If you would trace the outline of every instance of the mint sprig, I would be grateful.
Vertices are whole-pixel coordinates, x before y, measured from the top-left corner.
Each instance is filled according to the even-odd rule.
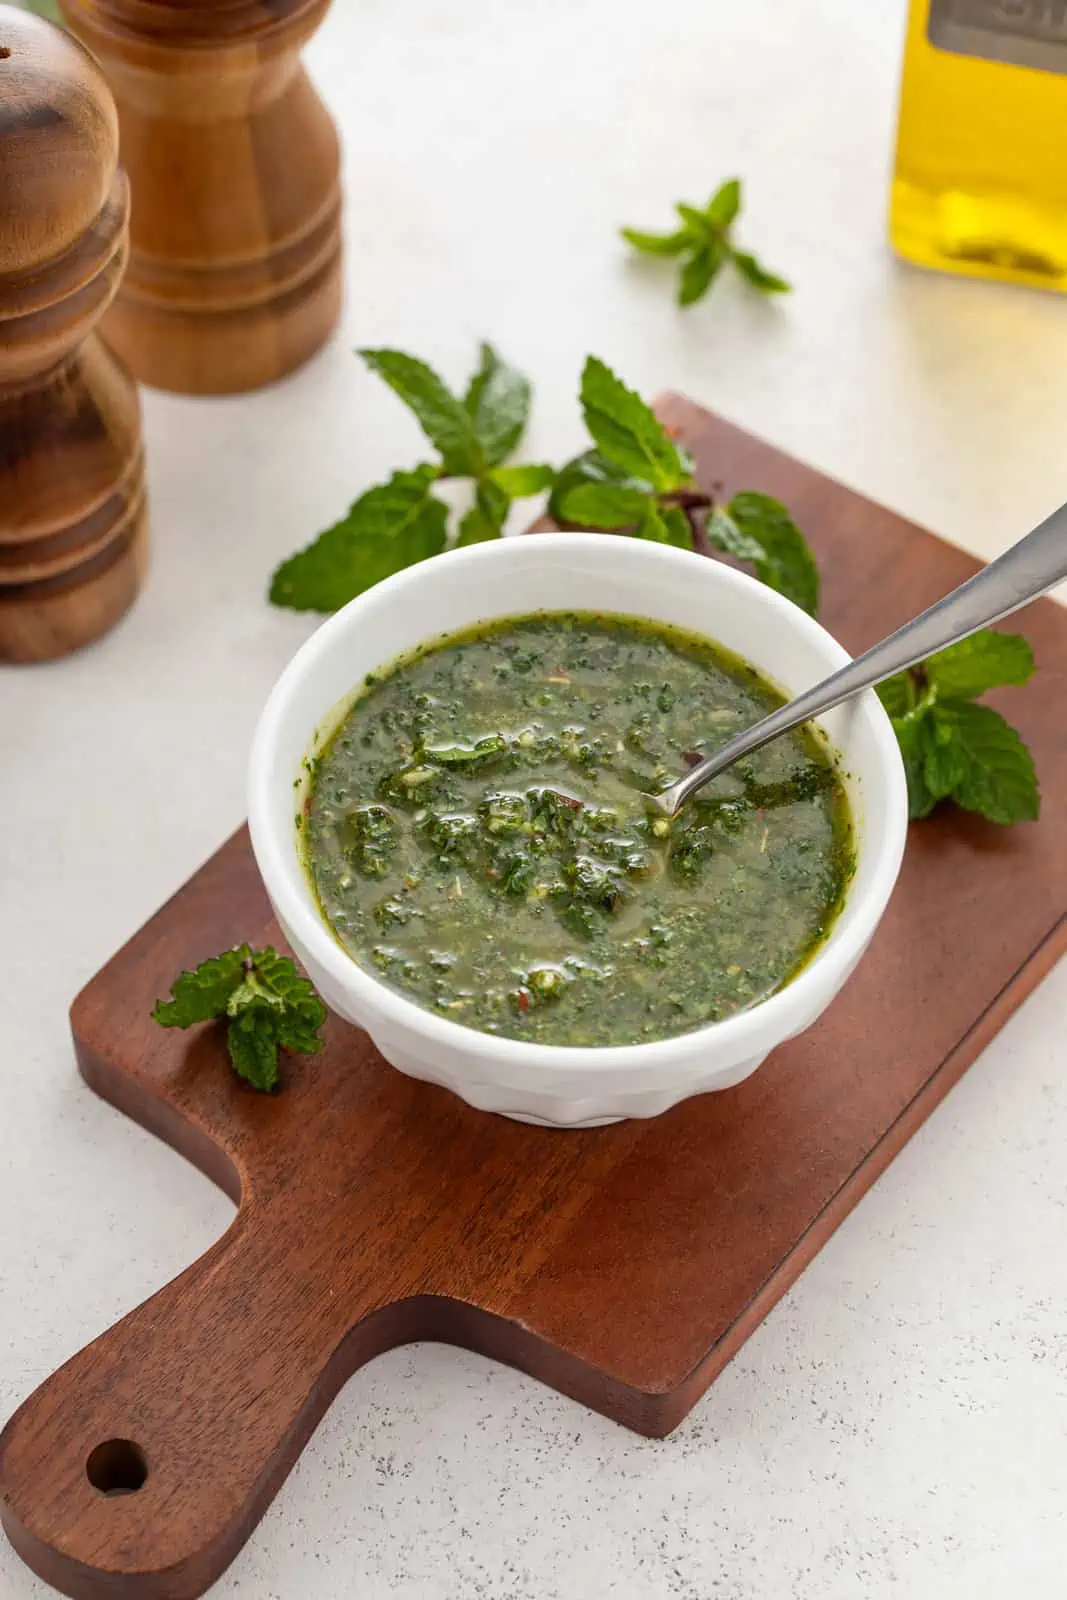
[[[715,547],[752,566],[757,576],[814,614],[818,597],[818,576],[810,549],[784,507],[769,497],[747,490],[722,508],[694,482],[691,458],[643,398],[596,356],[587,357],[580,383],[580,407],[593,446],[557,471],[545,464],[509,464],[507,458],[521,444],[530,412],[531,386],[484,343],[478,367],[460,399],[427,364],[406,353],[387,349],[363,350],[362,357],[413,412],[439,459],[396,474],[365,492],[341,519],[276,569],[269,588],[272,603],[298,610],[332,612],[386,577],[446,550],[501,538],[513,501],[551,490],[549,508],[555,519],[572,526],[612,530],[708,554]],[[435,490],[443,479],[466,479],[472,488],[470,508],[451,527],[449,507]]]
[[[1002,825],[1038,818],[1041,798],[1031,753],[1012,726],[993,708],[973,702],[988,689],[1027,682],[1035,665],[1029,644],[1023,637],[985,629],[881,684],[877,690],[897,733],[907,776],[910,814],[915,820],[927,816],[944,799]]]
[[[333,612],[388,576],[450,548],[500,537],[513,501],[542,492],[555,478],[550,467],[504,465],[521,442],[529,415],[531,388],[528,379],[504,362],[490,344],[481,348],[480,362],[462,398],[452,392],[431,366],[407,353],[388,349],[364,349],[360,356],[414,414],[439,459],[393,475],[386,483],[367,490],[340,520],[276,569],[268,593],[273,604],[299,610]],[[450,507],[433,489],[444,479],[469,480],[473,503],[455,527],[450,527]]]
[[[596,447],[569,461],[558,474],[548,506],[555,519],[569,526],[603,528],[706,553],[714,547],[753,567],[756,576],[813,615],[817,612],[819,588],[817,567],[807,542],[783,505],[769,496],[744,490],[722,507],[694,481],[691,459],[644,400],[628,388],[599,358],[587,358],[580,391],[583,415]]]
[[[173,982],[170,999],[158,1001],[151,1014],[161,1026],[184,1028],[212,1020],[227,1019],[227,1048],[235,1072],[259,1091],[271,1092],[279,1082],[278,1048],[301,1054],[316,1054],[323,1048],[319,1032],[326,1017],[326,1009],[310,981],[299,973],[293,961],[268,946],[255,952],[245,943],[180,974]]]
[[[725,266],[730,265],[748,284],[767,297],[791,292],[791,285],[780,276],[766,268],[754,254],[737,248],[733,240],[733,228],[742,207],[741,180],[734,178],[721,184],[702,209],[680,201],[674,206],[683,227],[661,234],[626,227],[621,230],[622,237],[638,252],[662,257],[683,258],[678,282],[677,299],[681,306],[689,306],[702,299]]]

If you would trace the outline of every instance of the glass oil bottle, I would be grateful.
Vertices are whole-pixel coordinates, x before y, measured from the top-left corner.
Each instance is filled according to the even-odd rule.
[[[902,256],[923,266],[1067,291],[1067,0],[910,0],[890,220],[891,241]]]

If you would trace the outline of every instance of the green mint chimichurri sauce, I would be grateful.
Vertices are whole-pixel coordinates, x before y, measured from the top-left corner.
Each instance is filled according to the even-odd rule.
[[[695,635],[625,617],[551,612],[497,622],[440,640],[370,679],[317,763],[304,829],[308,865],[326,920],[354,959],[425,1007],[480,1031],[554,1045],[611,1046],[667,1038],[733,1014],[775,991],[799,969],[834,919],[851,870],[851,830],[843,790],[818,742],[806,735],[786,736],[718,778],[671,823],[649,817],[641,798],[782,700],[751,667]]]

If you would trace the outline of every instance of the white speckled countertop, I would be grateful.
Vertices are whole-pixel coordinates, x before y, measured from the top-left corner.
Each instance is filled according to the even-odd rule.
[[[883,231],[903,0],[670,0],[339,0],[309,56],[346,137],[350,295],[345,328],[330,349],[291,382],[259,395],[214,403],[146,396],[155,555],[149,586],[132,616],[96,649],[45,669],[0,672],[0,1062],[0,1413],[5,1414],[61,1361],[181,1269],[224,1229],[230,1205],[176,1156],[93,1098],[74,1074],[65,1015],[72,994],[241,819],[246,743],[267,688],[309,626],[262,600],[271,565],[341,511],[358,489],[417,454],[415,427],[349,353],[356,342],[386,342],[424,354],[459,381],[485,335],[538,380],[529,456],[563,457],[579,442],[574,393],[581,357],[594,349],[645,390],[676,386],[946,536],[990,556],[1066,496],[1067,302],[915,273],[890,258]],[[671,1439],[645,1442],[516,1374],[451,1349],[418,1346],[379,1360],[345,1389],[252,1542],[214,1592],[250,1600],[744,1600],[991,1600],[1015,1585],[1035,1600],[1067,1594],[1067,1080],[1063,1054],[1067,969],[1061,964],[913,1141]],[[613,235],[617,223],[664,224],[675,196],[698,197],[735,170],[749,183],[744,236],[799,287],[787,305],[767,308],[725,283],[705,306],[680,316],[658,272],[629,266]],[[17,1600],[48,1594],[0,1542],[0,1595]]]

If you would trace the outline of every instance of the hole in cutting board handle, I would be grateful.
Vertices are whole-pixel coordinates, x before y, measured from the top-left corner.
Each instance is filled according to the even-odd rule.
[[[142,1488],[148,1477],[148,1464],[144,1452],[134,1442],[124,1439],[111,1439],[96,1446],[86,1461],[86,1475],[91,1485],[105,1496],[112,1497],[136,1493]]]

